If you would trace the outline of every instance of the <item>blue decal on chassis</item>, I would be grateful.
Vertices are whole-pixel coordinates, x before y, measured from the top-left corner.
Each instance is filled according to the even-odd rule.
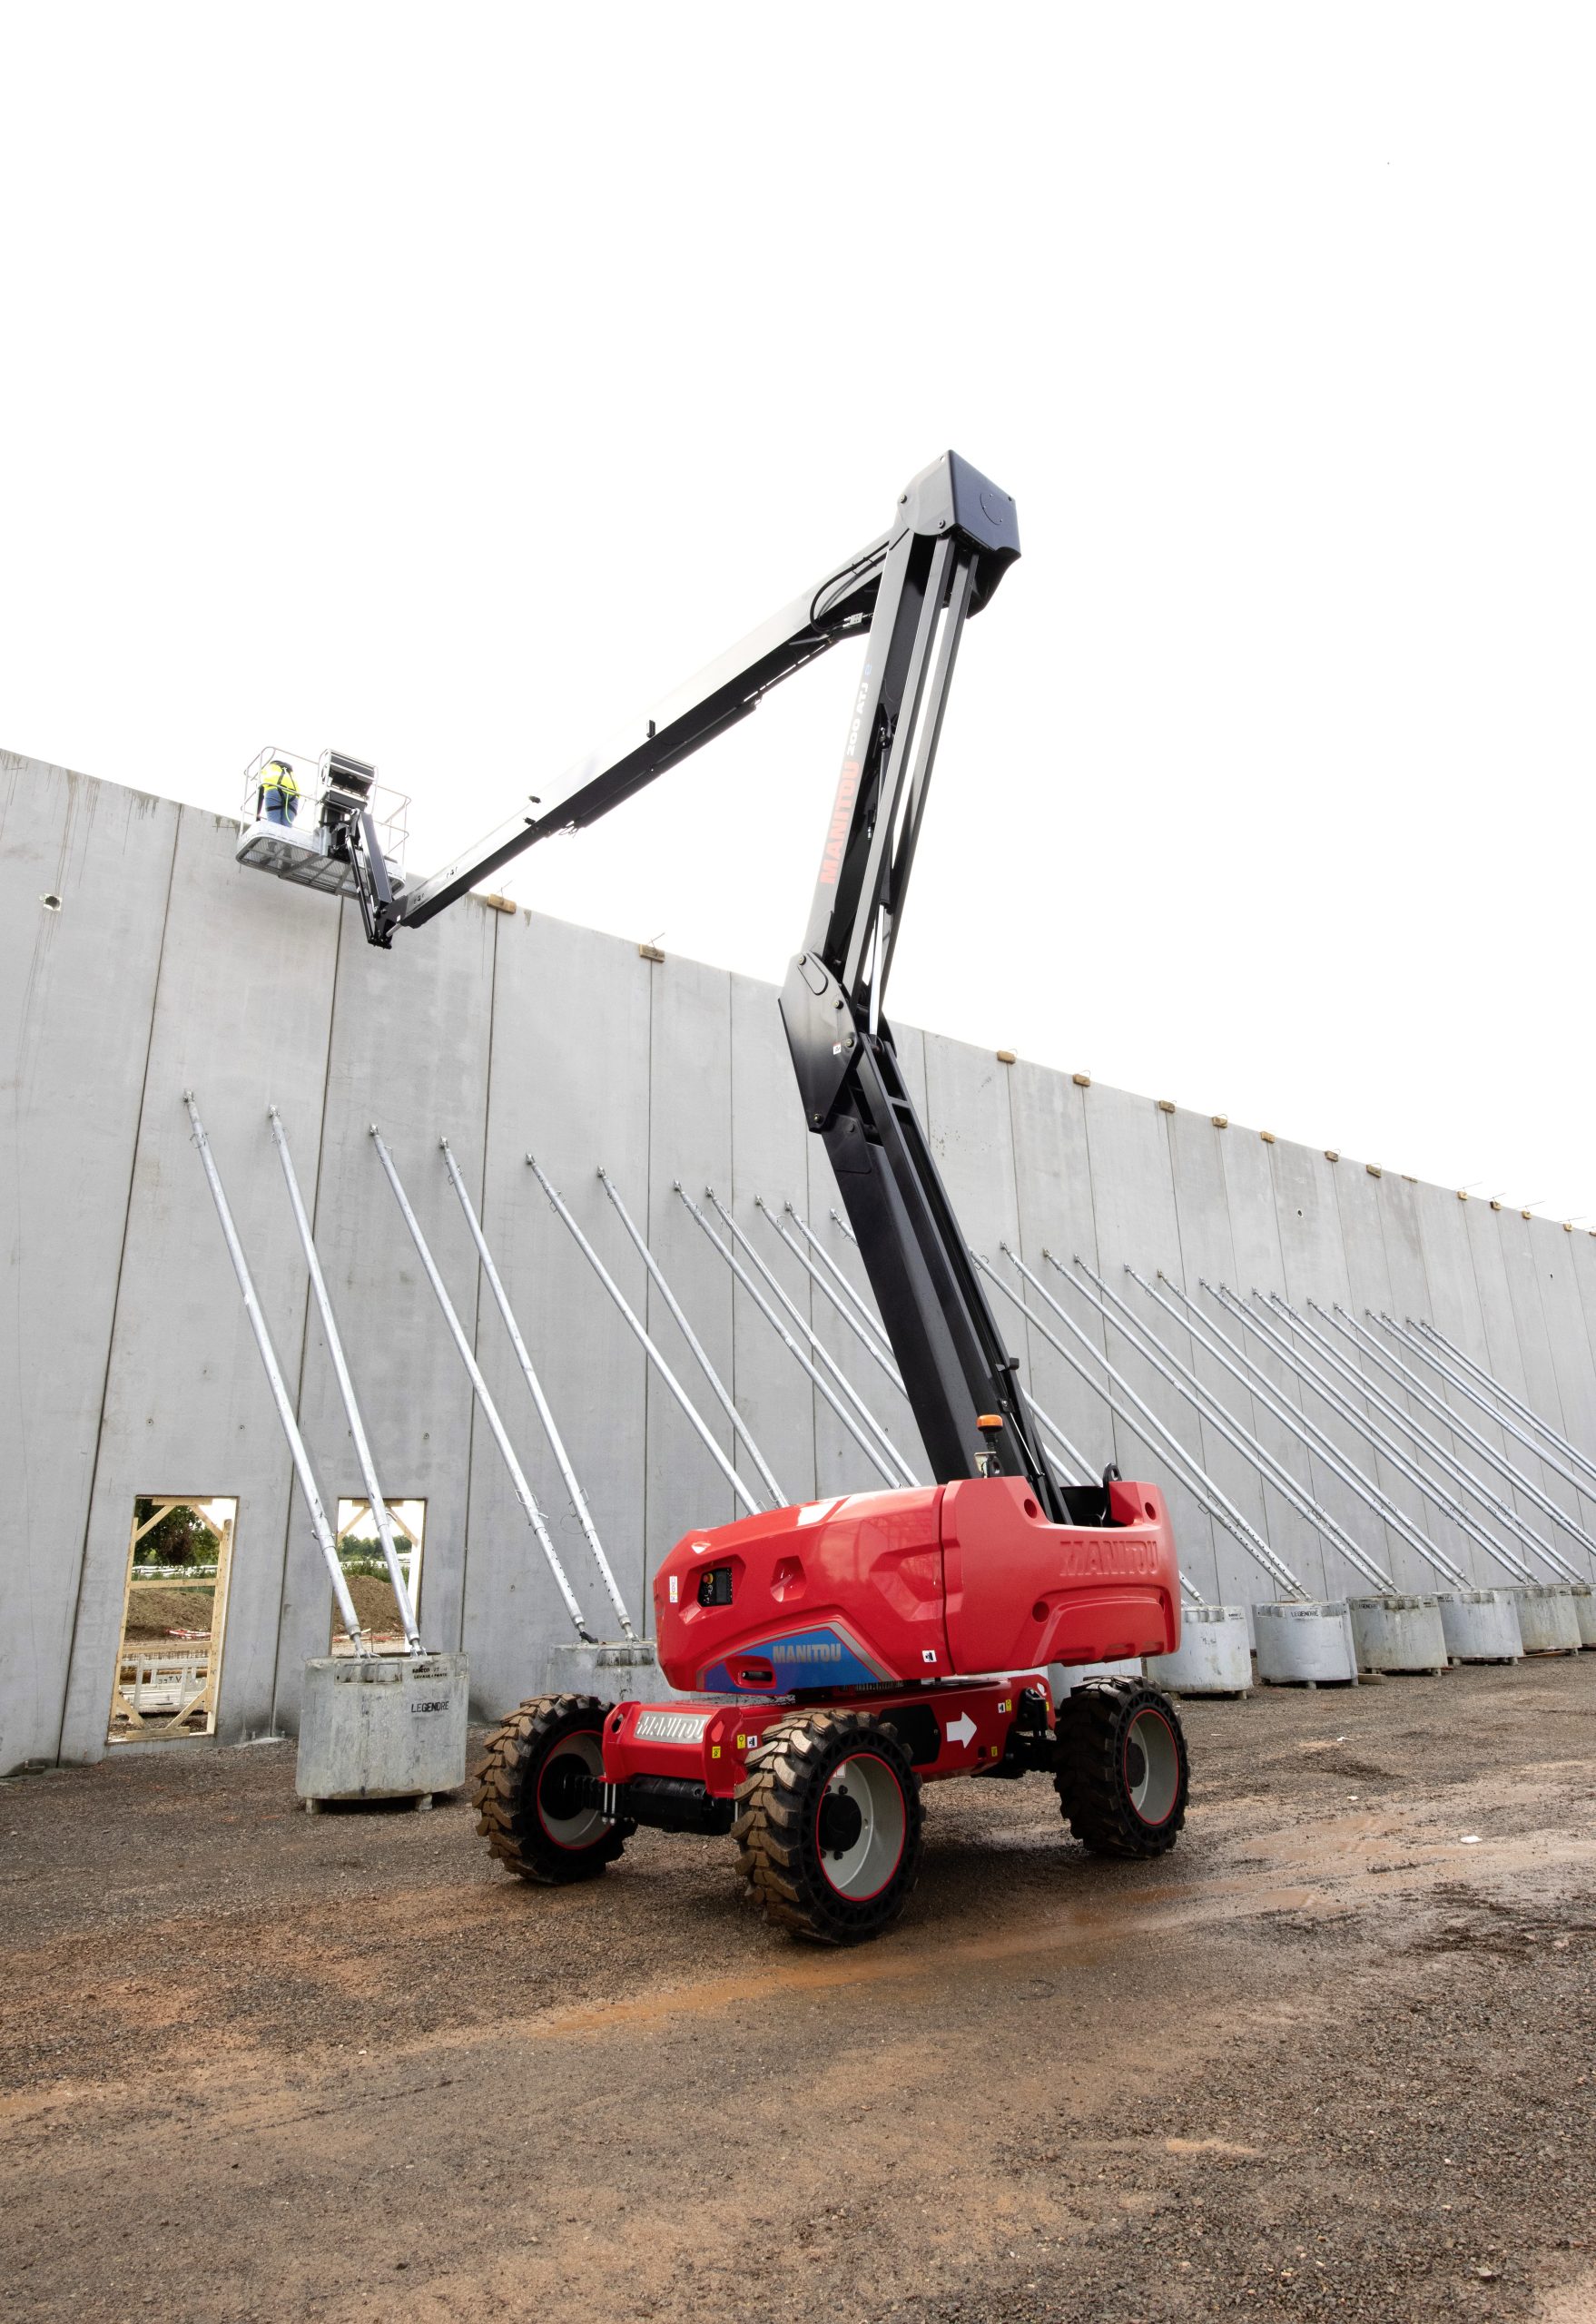
[[[701,1675],[700,1684],[706,1692],[780,1694],[797,1688],[871,1685],[891,1678],[892,1674],[871,1659],[856,1642],[833,1627],[824,1626],[753,1642],[714,1663]],[[773,1685],[750,1687],[735,1674],[744,1667],[754,1663],[768,1663],[773,1675]]]

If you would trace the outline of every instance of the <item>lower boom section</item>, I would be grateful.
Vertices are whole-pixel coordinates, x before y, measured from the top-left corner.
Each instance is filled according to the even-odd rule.
[[[921,1850],[921,1785],[960,1775],[1051,1777],[1065,1822],[1090,1851],[1126,1857],[1156,1857],[1172,1846],[1185,1818],[1189,1771],[1180,1722],[1169,1699],[1138,1679],[1089,1678],[1057,1706],[1043,1669],[967,1680],[852,1689],[800,1699],[607,1704],[581,1695],[539,1698],[523,1704],[495,1732],[475,1776],[478,1828],[506,1869],[541,1885],[565,1885],[602,1873],[639,1827],[734,1837],[740,1844],[739,1868],[769,1920],[800,1936],[839,1945],[875,1935],[900,1915],[915,1884]]]

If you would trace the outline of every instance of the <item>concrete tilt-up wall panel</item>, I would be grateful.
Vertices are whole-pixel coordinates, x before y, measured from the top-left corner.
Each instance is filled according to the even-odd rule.
[[[1423,1296],[1422,1261],[1400,1235],[1387,1235],[1384,1220],[1396,1215],[1391,1189],[1356,1161],[1331,1164],[1326,1158],[1323,1167],[1333,1181],[1346,1266],[1348,1290],[1341,1304],[1351,1317],[1364,1324],[1366,1309],[1378,1312],[1410,1295]],[[1433,1585],[1433,1573],[1394,1530],[1386,1529],[1380,1554],[1400,1588],[1414,1590]],[[1331,1341],[1403,1409],[1408,1409],[1412,1400],[1364,1356],[1356,1355],[1321,1316],[1309,1317]],[[1422,1495],[1386,1462],[1379,1478],[1394,1501],[1422,1527]],[[1352,1577],[1341,1586],[1365,1590],[1369,1585]],[[1399,1274],[1394,1282],[1390,1259],[1394,1246]]]
[[[1576,1303],[1568,1300],[1559,1318],[1563,1329],[1554,1334],[1549,1320],[1557,1302],[1558,1271],[1565,1240],[1559,1227],[1544,1221],[1502,1218],[1504,1271],[1531,1391],[1529,1401],[1560,1433],[1568,1433],[1571,1425],[1589,1427],[1591,1385],[1580,1343],[1582,1335],[1572,1328],[1578,1314]],[[1510,1438],[1502,1446],[1504,1456],[1579,1524],[1578,1495],[1549,1464]],[[1560,1530],[1557,1543],[1589,1571],[1589,1556]],[[1525,1514],[1536,1513],[1549,1524],[1552,1521],[1526,1504]]]
[[[1477,1206],[1457,1198],[1456,1192],[1421,1183],[1410,1190],[1424,1254],[1427,1302],[1402,1311],[1396,1319],[1405,1324],[1410,1315],[1428,1318],[1459,1349],[1489,1369],[1489,1344],[1477,1278],[1468,1212]],[[1429,1529],[1433,1539],[1445,1541],[1483,1586],[1499,1587],[1515,1578],[1510,1566],[1468,1541],[1447,1518],[1433,1512]],[[1503,1433],[1490,1420],[1477,1414],[1467,1398],[1434,1382],[1438,1394],[1461,1413],[1473,1417],[1482,1434],[1501,1445]],[[1478,1505],[1459,1490],[1455,1496],[1475,1521],[1485,1521]],[[1491,1539],[1498,1539],[1500,1530],[1492,1520],[1485,1527]]]
[[[1293,1367],[1279,1359],[1257,1334],[1245,1329],[1202,1285],[1225,1285],[1246,1305],[1254,1291],[1285,1293],[1286,1272],[1275,1194],[1274,1143],[1245,1128],[1229,1125],[1219,1136],[1227,1220],[1236,1271],[1230,1277],[1205,1269],[1187,1285],[1200,1311],[1256,1365],[1282,1399],[1345,1451],[1351,1441],[1311,1391],[1305,1389]],[[1338,1484],[1333,1471],[1320,1459],[1312,1459],[1305,1471],[1300,1448],[1288,1455],[1290,1433],[1282,1422],[1279,1436],[1263,1435],[1293,1472],[1309,1482],[1316,1500],[1338,1515],[1350,1512],[1348,1502],[1333,1497]],[[1293,1531],[1290,1537],[1296,1553],[1287,1561],[1309,1591],[1325,1589],[1325,1550],[1319,1536]],[[1371,1468],[1373,1456],[1358,1444],[1359,1466]],[[1244,1590],[1242,1602],[1250,1602],[1255,1593]]]
[[[1515,1298],[1509,1269],[1509,1238],[1522,1234],[1524,1223],[1512,1212],[1493,1213],[1488,1205],[1471,1203],[1463,1206],[1483,1323],[1486,1354],[1475,1357],[1498,1379],[1558,1425],[1555,1377],[1545,1344],[1543,1319],[1531,1285],[1530,1296]],[[1476,1452],[1461,1446],[1458,1455],[1489,1492],[1511,1507],[1537,1531],[1555,1535],[1552,1521],[1535,1508],[1515,1483],[1492,1469]],[[1490,1421],[1477,1421],[1466,1401],[1461,1407],[1473,1425],[1509,1460],[1541,1483],[1540,1465],[1534,1455],[1507,1449],[1506,1434]],[[1542,1579],[1552,1578],[1534,1551],[1525,1553]],[[1521,1312],[1527,1336],[1521,1336]]]
[[[729,1207],[732,1203],[732,1072],[729,980],[724,971],[685,961],[650,973],[649,1163],[647,1180],[627,1197],[628,1207],[723,1383],[733,1374],[734,1278],[675,1192],[675,1179],[714,1221],[704,1189],[712,1185]],[[690,1527],[727,1522],[747,1512],[657,1370],[651,1365],[647,1384],[645,1589],[658,1561]],[[661,1293],[651,1283],[646,1302],[647,1329],[714,1439],[729,1456],[734,1433]],[[606,1247],[630,1248],[618,1218],[611,1217]]]
[[[1097,1271],[1122,1297],[1127,1285],[1122,1269],[1128,1259],[1150,1278],[1161,1271],[1183,1282],[1180,1239],[1165,1118],[1154,1102],[1094,1082],[1085,1096],[1098,1254]],[[1081,1297],[1053,1277],[1054,1295],[1079,1324],[1098,1332],[1109,1361],[1253,1528],[1267,1541],[1269,1523],[1256,1472],[1201,1419],[1183,1391],[1171,1386],[1118,1328],[1108,1326]],[[1125,1475],[1134,1476],[1152,1460],[1175,1518],[1183,1567],[1195,1586],[1207,1596],[1218,1588],[1215,1522],[1172,1470],[1156,1434],[1116,1421],[1117,1460]],[[1162,1317],[1160,1334],[1184,1363],[1190,1360],[1188,1336]],[[1275,1596],[1275,1584],[1254,1564],[1248,1598]]]
[[[804,1205],[807,1168],[820,1143],[805,1128],[772,988],[743,975],[731,975],[729,980],[732,1085],[730,1184],[725,1196],[738,1219],[752,1217],[754,1195]],[[748,1290],[733,1276],[685,1212],[684,1220],[712,1265],[732,1285],[733,1372],[724,1377],[746,1425],[782,1488],[794,1503],[809,1502],[818,1492],[836,1489],[817,1482],[818,1400],[809,1380],[764,1317]],[[805,1318],[811,1314],[807,1284],[797,1280],[801,1271],[791,1267],[782,1278]],[[807,1214],[816,1231],[842,1240],[812,1200]],[[765,1247],[773,1269],[780,1248],[765,1227]],[[739,1472],[758,1488],[758,1473],[744,1456]]]
[[[302,1145],[313,1155],[320,1139],[339,923],[322,900],[233,870],[234,827],[206,812],[184,808],[179,822],[115,1319],[62,1745],[66,1758],[94,1758],[104,1742],[119,1639],[131,1519],[138,1494],[239,1498],[222,1662],[218,1733],[227,1739],[268,1729],[271,1721],[285,1537],[293,1487],[291,1467],[192,1138],[182,1093],[192,1087],[285,1377],[295,1377],[307,1296],[305,1270],[286,1208],[265,1116],[274,1100],[302,1128]],[[296,1496],[291,1522],[304,1533],[310,1522]]]
[[[1428,1191],[1416,1182],[1385,1173],[1378,1182],[1364,1179],[1382,1226],[1390,1285],[1389,1311],[1397,1317],[1432,1312],[1425,1206],[1421,1197]],[[1392,1487],[1394,1497],[1433,1542],[1466,1572],[1473,1569],[1477,1553],[1452,1518],[1405,1480]],[[1414,1362],[1414,1370],[1432,1385],[1436,1384],[1424,1365]],[[1360,1317],[1383,1343],[1386,1335],[1366,1317]],[[1420,1579],[1417,1587],[1437,1587],[1433,1573],[1428,1581]],[[1471,1287],[1465,1246],[1458,1245]],[[1418,1574],[1423,1561],[1414,1560],[1410,1570]],[[1451,1223],[1436,1221],[1443,1236]]]
[[[83,1556],[179,812],[172,804],[5,753],[0,754],[0,988],[11,1004],[0,1010],[0,1468],[5,1479],[5,1552],[0,1555],[0,1769],[57,1754]]]
[[[1330,1161],[1325,1154],[1280,1140],[1267,1147],[1282,1262],[1284,1295],[1310,1325],[1328,1331],[1309,1303],[1327,1308],[1351,1305],[1351,1263],[1337,1195],[1338,1173],[1359,1166]],[[1308,1413],[1325,1434],[1400,1506],[1406,1507],[1400,1472],[1358,1427],[1344,1420],[1311,1385],[1305,1389]],[[1274,1327],[1312,1370],[1325,1376],[1361,1415],[1367,1415],[1367,1398],[1338,1374],[1309,1341],[1301,1340],[1284,1321],[1273,1315]],[[1328,1596],[1370,1586],[1334,1551],[1327,1559],[1324,1586]],[[1356,1258],[1365,1279],[1384,1285],[1384,1255],[1364,1235]],[[1395,1538],[1383,1525],[1373,1540],[1386,1570],[1398,1575]]]
[[[1163,1118],[1168,1144],[1179,1251],[1178,1283],[1201,1311],[1207,1305],[1198,1286],[1203,1281],[1234,1283],[1237,1267],[1227,1198],[1226,1150],[1233,1134],[1196,1113],[1179,1111]],[[1184,1359],[1217,1402],[1305,1487],[1312,1465],[1287,1429],[1207,1349],[1196,1334],[1183,1332],[1148,1295],[1123,1276],[1116,1287],[1134,1314]],[[1266,1539],[1309,1590],[1317,1587],[1321,1547],[1317,1533],[1276,1488],[1266,1492]],[[1215,1524],[1212,1535],[1217,1564],[1216,1593],[1219,1602],[1249,1605],[1269,1591],[1254,1561],[1228,1531]],[[1157,1279],[1140,1261],[1132,1261],[1146,1280]]]
[[[452,1651],[460,1643],[473,1394],[369,1133],[380,1129],[431,1251],[469,1334],[476,1330],[478,1293],[476,1251],[445,1166],[438,1139],[447,1135],[474,1202],[480,1206],[497,917],[478,907],[448,915],[420,941],[402,936],[390,955],[367,946],[356,906],[343,906],[320,1147],[310,1148],[286,1108],[280,1106],[384,1493],[391,1500],[425,1500],[420,1626],[428,1646]],[[365,1493],[320,1321],[310,1308],[298,1407],[329,1505]],[[303,1659],[327,1652],[334,1614],[324,1561],[301,1527],[295,1532],[285,1571],[281,1657],[291,1717]],[[287,1218],[286,1188],[277,1197]]]
[[[485,1231],[634,1621],[638,1625],[644,1570],[646,1356],[525,1161],[532,1150],[639,1316],[646,1305],[646,1276],[596,1177],[602,1160],[639,1216],[646,1213],[651,968],[613,937],[519,913],[499,916],[484,1203]],[[474,1698],[487,1706],[520,1699],[543,1646],[575,1635],[494,1442],[479,1420],[473,1435],[465,1645],[472,1658]],[[483,1364],[591,1628],[606,1636],[607,1601],[496,1314],[483,1320]]]
[[[1528,1252],[1538,1287],[1548,1347],[1554,1369],[1562,1412],[1559,1432],[1575,1441],[1596,1434],[1596,1375],[1577,1276],[1577,1242],[1574,1235],[1538,1220],[1532,1223]],[[1567,1506],[1575,1506],[1564,1492]]]
[[[1047,1071],[1021,1059],[1007,1070],[1020,1254],[1035,1273],[1044,1273],[1043,1251],[1049,1248],[1069,1259],[1078,1253],[1097,1266],[1097,1245],[1085,1113],[1088,1092],[1062,1075]],[[1012,1333],[1015,1352],[1023,1352],[1037,1399],[1085,1459],[1085,1482],[1094,1479],[1117,1453],[1112,1419],[1102,1395],[1102,1374],[1085,1379],[990,1285],[987,1293],[1002,1330]],[[1021,1280],[994,1253],[993,1262],[1054,1329],[1057,1324]],[[1102,1334],[1095,1318],[1083,1314],[1079,1319],[1100,1347]]]

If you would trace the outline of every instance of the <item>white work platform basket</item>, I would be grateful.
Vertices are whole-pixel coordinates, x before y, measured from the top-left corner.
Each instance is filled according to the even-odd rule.
[[[369,809],[395,895],[405,887],[403,862],[410,798],[377,783],[375,769],[328,750],[313,762],[307,754],[270,745],[256,755],[246,771],[236,860],[241,865],[266,872],[299,885],[338,895],[358,892],[352,863],[331,850],[331,837],[340,819],[329,803],[360,795]],[[274,760],[287,763],[300,789],[292,821],[286,822],[267,816],[263,800],[268,771]]]

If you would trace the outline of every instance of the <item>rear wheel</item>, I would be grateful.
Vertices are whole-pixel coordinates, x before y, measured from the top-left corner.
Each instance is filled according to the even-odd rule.
[[[842,1710],[793,1714],[773,1725],[748,1760],[749,1773],[738,1794],[742,1812],[733,1833],[742,1843],[740,1867],[768,1919],[803,1937],[839,1945],[873,1937],[898,1917],[919,1874],[922,1815],[919,1783],[906,1751],[892,1730],[868,1715]]]
[[[593,1783],[603,1777],[602,1727],[611,1707],[591,1697],[565,1695],[527,1700],[499,1725],[474,1774],[473,1801],[478,1812],[478,1832],[488,1839],[491,1855],[519,1877],[544,1885],[563,1885],[595,1876],[618,1856],[635,1825],[606,1819],[592,1801]]]
[[[1073,1690],[1059,1709],[1056,1725],[1058,1743],[1055,1782],[1062,1810],[1075,1836],[1093,1853],[1128,1858],[1153,1858],[1172,1847],[1184,1821],[1189,1782],[1188,1758],[1179,1718],[1169,1698],[1141,1680],[1123,1678],[1087,1681]]]

